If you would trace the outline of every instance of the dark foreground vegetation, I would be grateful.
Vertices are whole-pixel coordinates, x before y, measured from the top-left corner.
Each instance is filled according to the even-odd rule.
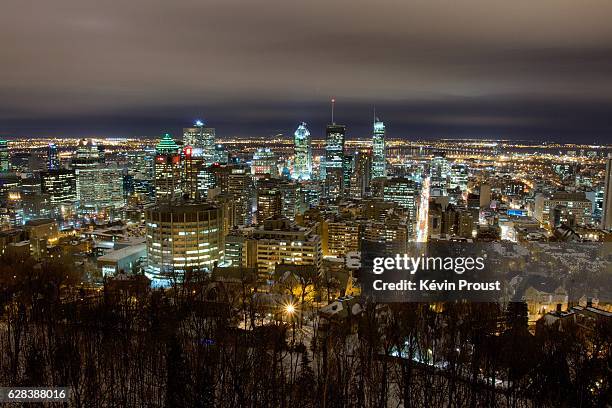
[[[539,331],[536,337],[527,331],[525,312],[519,303],[506,308],[493,304],[457,304],[435,305],[409,303],[386,305],[363,304],[362,312],[339,323],[330,322],[325,331],[312,329],[322,322],[317,317],[288,324],[278,321],[261,326],[255,324],[265,311],[258,309],[247,284],[225,285],[212,294],[202,292],[211,282],[192,282],[189,287],[134,295],[106,289],[85,289],[81,283],[79,273],[59,263],[36,264],[28,260],[2,259],[0,265],[0,386],[72,386],[71,406],[78,407],[373,407],[469,407],[494,406],[525,407],[602,407],[611,402],[612,332],[609,325],[597,325],[592,331],[576,326]]]

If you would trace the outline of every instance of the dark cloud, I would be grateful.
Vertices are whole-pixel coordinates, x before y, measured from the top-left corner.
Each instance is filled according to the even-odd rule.
[[[541,0],[537,2],[412,0],[348,1],[313,0],[306,2],[271,0],[141,0],[75,1],[4,0],[0,17],[0,47],[3,57],[0,66],[0,133],[24,135],[155,135],[166,129],[174,130],[202,115],[224,135],[258,135],[289,131],[301,119],[310,122],[314,133],[321,133],[328,116],[328,100],[331,95],[338,97],[338,116],[349,125],[353,136],[366,136],[374,103],[387,122],[391,136],[418,138],[459,136],[611,141],[612,81],[612,23],[612,3],[607,0]]]

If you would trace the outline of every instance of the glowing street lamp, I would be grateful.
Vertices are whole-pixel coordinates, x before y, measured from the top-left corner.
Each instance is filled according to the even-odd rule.
[[[292,315],[295,311],[295,306],[291,303],[290,303],[285,306],[285,311],[288,315]]]
[[[285,308],[285,313],[291,318],[292,328],[292,345],[295,344],[295,320],[293,316],[295,312],[295,307],[293,303],[289,303],[285,305],[284,310]]]

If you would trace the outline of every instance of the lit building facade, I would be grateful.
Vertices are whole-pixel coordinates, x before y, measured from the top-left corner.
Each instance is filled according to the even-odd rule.
[[[322,250],[321,239],[319,235],[315,234],[312,228],[298,227],[285,219],[279,219],[275,220],[266,220],[263,226],[255,230],[252,237],[257,241],[257,265],[260,275],[271,277],[275,270],[277,264],[304,265],[313,265],[320,274],[323,259]]]
[[[115,164],[102,166],[98,165],[95,167],[79,169],[77,175],[77,197],[81,206],[97,210],[104,207],[121,207],[124,203],[123,184],[123,171]]]
[[[257,268],[257,241],[244,234],[240,230],[233,231],[225,237],[224,266],[231,267],[242,267]]]
[[[387,253],[406,253],[408,248],[408,241],[411,234],[409,225],[399,220],[391,219],[384,222],[376,222],[372,221],[364,223],[362,236],[364,241],[373,242],[383,244]]]
[[[293,221],[302,208],[303,200],[300,187],[302,183],[285,179],[271,179],[267,178],[259,181],[257,186],[258,196],[257,210],[258,214],[257,218],[259,222],[270,216],[281,216]],[[264,213],[268,215],[264,218],[261,218],[260,213],[262,205],[267,206],[271,200],[274,202],[273,197],[278,197],[280,208],[280,213],[277,213],[276,204],[272,213],[267,209],[263,209]],[[271,192],[273,191],[279,192],[277,194]]]
[[[602,221],[601,225],[603,230],[612,230],[612,156],[609,156],[606,160],[606,169],[604,183],[604,190],[602,208]]]
[[[601,223],[602,219],[603,210],[604,190],[603,185],[598,187],[591,191],[585,191],[586,197],[592,204],[592,216],[594,221]]]
[[[325,191],[325,197],[330,204],[336,203],[337,201],[341,199],[344,193],[344,169],[340,168],[333,167],[331,168],[327,168],[326,172],[326,176],[324,185]]]
[[[71,161],[71,165],[75,172],[77,185],[77,199],[82,207],[97,210],[98,208],[111,206],[120,207],[123,203],[123,178],[122,169],[116,166],[108,166],[105,162],[104,148],[91,139],[81,139]]]
[[[256,214],[258,223],[262,223],[266,219],[271,218],[269,217],[277,218],[281,216],[282,208],[282,195],[280,190],[273,188],[263,188],[259,187],[257,191],[257,209]]]
[[[253,213],[254,197],[255,193],[253,183],[253,179],[246,167],[240,166],[228,166],[230,171],[227,177],[225,188],[228,194],[232,196],[236,202],[236,217],[235,217],[237,225],[251,225],[253,220]]]
[[[10,169],[10,155],[7,140],[4,140],[0,139],[0,172],[8,172]]]
[[[215,147],[214,159],[214,163],[223,164],[227,164],[229,161],[229,153],[225,146],[221,144],[216,144]]]
[[[169,134],[165,134],[164,136],[156,146],[156,153],[154,165],[155,183],[155,193],[157,201],[161,201],[170,202],[178,198],[182,195],[182,180],[183,170],[181,162],[181,157],[179,153],[179,147]]]
[[[420,190],[417,183],[413,180],[403,177],[395,177],[393,178],[389,178],[385,180],[383,190],[383,197],[384,201],[392,202],[407,210],[411,219],[416,219],[417,207],[417,203],[419,198]]]
[[[345,138],[346,130],[346,125],[340,125],[332,124],[327,126],[326,131],[325,161],[325,169],[336,168],[342,168],[344,161]]]
[[[361,235],[361,224],[355,221],[347,220],[331,220],[325,220],[322,224],[322,244],[324,256],[345,256],[350,252],[358,251]]]
[[[215,159],[216,140],[215,128],[206,127],[202,121],[199,120],[195,122],[193,127],[183,129],[183,146],[190,146],[195,149],[201,149],[201,153],[204,160],[207,165],[213,164],[216,160]]]
[[[320,182],[312,180],[312,181],[300,183],[300,196],[303,201],[306,208],[315,207],[319,205],[321,199],[322,191],[322,186]]]
[[[589,223],[591,219],[592,203],[586,197],[585,192],[578,192],[574,193],[561,191],[550,194],[538,194],[535,198],[534,218],[547,228],[551,228],[555,227],[554,222],[554,211],[555,207],[564,207],[566,216],[571,216],[576,225],[583,225]]]
[[[343,171],[342,178],[342,190],[344,194],[348,193],[350,190],[350,184],[351,178],[353,171],[353,167],[354,161],[353,163],[354,156],[345,154],[343,160],[343,168],[342,166]]]
[[[310,180],[312,176],[312,150],[310,133],[305,122],[302,122],[294,133],[294,142],[295,156],[293,168],[292,178],[298,180]]]
[[[445,152],[435,152],[430,164],[430,191],[431,196],[443,196],[447,195],[447,189],[449,185],[449,180],[450,166],[445,156]]]
[[[294,221],[296,216],[302,208],[303,202],[302,192],[299,183],[283,180],[279,183],[277,183],[277,189],[281,191],[282,201],[282,206],[281,215],[289,220]]]
[[[462,192],[467,190],[469,175],[469,169],[466,164],[458,163],[453,163],[450,168],[450,176],[449,189],[460,189]]]
[[[353,157],[353,169],[350,181],[350,196],[353,198],[364,198],[370,194],[370,185],[372,178],[372,153],[365,151],[357,151]]]
[[[155,149],[147,149],[145,150],[127,152],[127,160],[129,164],[128,169],[128,174],[133,176],[134,180],[152,180],[154,177],[154,167]]]
[[[372,144],[373,148],[372,163],[372,178],[385,177],[386,175],[386,163],[385,140],[385,124],[376,117],[373,124],[373,135]]]
[[[72,168],[76,170],[77,176],[80,170],[98,167],[99,164],[104,164],[105,159],[104,152],[104,148],[91,139],[81,139],[73,156],[71,162]]]
[[[346,126],[334,124],[327,125],[326,132],[325,161],[321,168],[321,176],[325,181],[325,195],[331,202],[335,201],[343,195],[345,184],[345,154],[344,156],[345,142]]]
[[[146,269],[146,275],[151,279],[154,286],[167,286],[176,281],[181,282],[184,278],[186,273],[193,272],[197,273],[209,271],[223,258],[224,242],[222,211],[218,207],[207,204],[182,204],[170,205],[162,204],[145,211],[146,231],[146,239],[148,262]]]
[[[267,175],[274,177],[278,177],[279,174],[277,164],[277,158],[275,153],[269,148],[258,148],[253,155],[251,166],[251,170],[252,174],[256,180],[263,178]]]
[[[60,166],[59,156],[57,147],[54,143],[50,143],[48,146],[47,151],[47,169],[50,170],[58,170]]]
[[[53,204],[70,203],[77,200],[77,184],[76,175],[74,170],[62,170],[52,170],[41,173],[41,190],[42,194],[48,194],[50,198],[50,203]]]
[[[346,159],[344,155],[344,148],[346,133],[346,126],[333,123],[327,126],[325,136],[325,162],[321,164],[321,178],[325,181],[324,188],[324,196],[330,203],[334,203],[344,195],[345,179],[345,174],[346,170],[345,165]],[[350,179],[350,172],[348,176]]]
[[[183,148],[183,192],[193,200],[201,198],[200,193],[201,192],[199,180],[203,180],[206,165],[204,157],[200,153],[202,149],[196,149],[188,145]]]

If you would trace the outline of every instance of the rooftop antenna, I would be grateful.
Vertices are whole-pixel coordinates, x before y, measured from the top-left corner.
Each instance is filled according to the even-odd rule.
[[[335,124],[334,119],[334,114],[335,102],[335,98],[332,98],[331,101],[331,120],[332,124]]]
[[[378,121],[377,120],[376,113],[376,107],[377,106],[373,105],[373,110],[374,122]]]

